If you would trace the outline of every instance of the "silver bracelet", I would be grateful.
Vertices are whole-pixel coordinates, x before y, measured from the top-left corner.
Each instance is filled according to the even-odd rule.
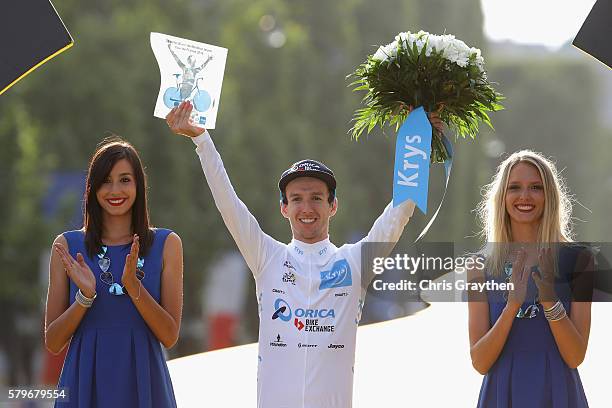
[[[548,320],[552,322],[561,320],[567,316],[565,309],[562,309],[560,313],[559,314],[548,319]]]
[[[564,310],[562,303],[558,300],[552,307],[548,309],[544,309],[545,316],[548,320],[552,320],[557,318],[561,315]]]
[[[97,296],[97,293],[94,293],[93,297],[89,298],[84,295],[80,289],[79,289],[75,295],[75,301],[85,308],[90,308],[92,305],[94,301]]]
[[[565,309],[561,301],[557,301],[552,307],[548,309],[544,309],[544,313],[547,320],[552,321],[557,321],[562,319],[567,316]]]
[[[549,313],[553,311],[554,309],[558,307],[561,302],[559,300],[550,308],[543,308],[543,309],[545,313]]]

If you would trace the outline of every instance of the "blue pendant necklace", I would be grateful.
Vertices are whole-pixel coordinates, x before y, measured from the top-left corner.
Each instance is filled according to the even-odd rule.
[[[109,286],[109,293],[116,296],[120,296],[125,294],[123,286],[114,281],[114,275],[108,270],[110,269],[111,261],[107,254],[108,249],[107,246],[102,246],[100,254],[97,254],[98,260],[98,264],[102,272],[100,275],[100,280]],[[141,282],[145,278],[145,274],[142,269],[144,265],[144,259],[138,257],[136,275]]]

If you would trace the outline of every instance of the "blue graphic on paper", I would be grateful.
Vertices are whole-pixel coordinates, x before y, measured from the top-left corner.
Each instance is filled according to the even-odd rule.
[[[182,100],[180,96],[180,92],[178,88],[174,87],[170,87],[165,90],[163,98],[164,102],[164,104],[170,109],[171,109],[179,105]]]
[[[321,281],[320,283],[319,290],[326,289],[341,287],[352,286],[352,280],[351,269],[348,262],[344,259],[335,262],[330,270],[320,272]]]
[[[196,89],[194,93],[187,98],[187,100],[191,99],[193,103],[195,110],[199,112],[204,112],[208,110],[213,104],[210,94],[205,90]],[[163,99],[166,106],[170,109],[179,105],[185,99],[181,97],[181,93],[179,87],[168,87],[164,93]]]
[[[405,201],[412,200],[423,213],[427,213],[427,203],[430,159],[431,149],[432,128],[426,113],[422,106],[411,112],[406,120],[399,129],[396,144],[393,189],[393,206],[396,207]]]
[[[211,106],[212,102],[210,94],[204,90],[199,90],[194,96],[193,101],[195,109],[201,112],[208,110]]]

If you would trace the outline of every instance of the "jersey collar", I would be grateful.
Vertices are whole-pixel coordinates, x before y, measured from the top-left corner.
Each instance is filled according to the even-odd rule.
[[[332,253],[333,243],[332,245],[328,236],[326,239],[312,244],[305,243],[294,238],[289,245],[291,248],[294,256],[298,258],[313,257],[316,259],[323,261],[329,257]]]

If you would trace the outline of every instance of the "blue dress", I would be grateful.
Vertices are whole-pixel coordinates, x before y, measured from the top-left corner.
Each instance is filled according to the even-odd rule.
[[[531,319],[515,318],[504,347],[497,360],[484,377],[478,401],[477,408],[587,408],[588,404],[577,369],[572,369],[563,361],[548,322],[544,315],[543,309],[540,304],[537,316]],[[576,260],[577,250],[561,249],[558,264],[561,278],[556,281],[555,289],[569,316],[571,309],[571,300],[570,277]],[[506,304],[502,294],[498,292],[488,292],[490,322],[491,327],[495,324]],[[524,311],[533,301],[538,292],[533,279],[530,275],[528,285],[526,300],[522,307]],[[500,282],[504,280],[487,274],[485,279]]]
[[[96,277],[97,298],[92,306],[86,313],[70,342],[58,386],[68,388],[69,402],[56,401],[55,407],[106,408],[161,408],[176,407],[174,392],[161,344],[146,324],[128,295],[116,296],[109,293],[109,286],[100,280],[101,270],[96,256],[94,260],[88,257],[84,242],[84,233],[80,231],[71,231],[63,234],[67,241],[70,254],[75,258],[79,251]],[[154,229],[154,241],[141,269],[146,273],[142,283],[156,301],[160,302],[162,259],[164,243],[171,230]],[[120,283],[127,254],[132,244],[108,246],[106,257],[111,259],[110,269],[116,282]],[[70,303],[74,302],[75,294],[79,288],[70,280]]]

